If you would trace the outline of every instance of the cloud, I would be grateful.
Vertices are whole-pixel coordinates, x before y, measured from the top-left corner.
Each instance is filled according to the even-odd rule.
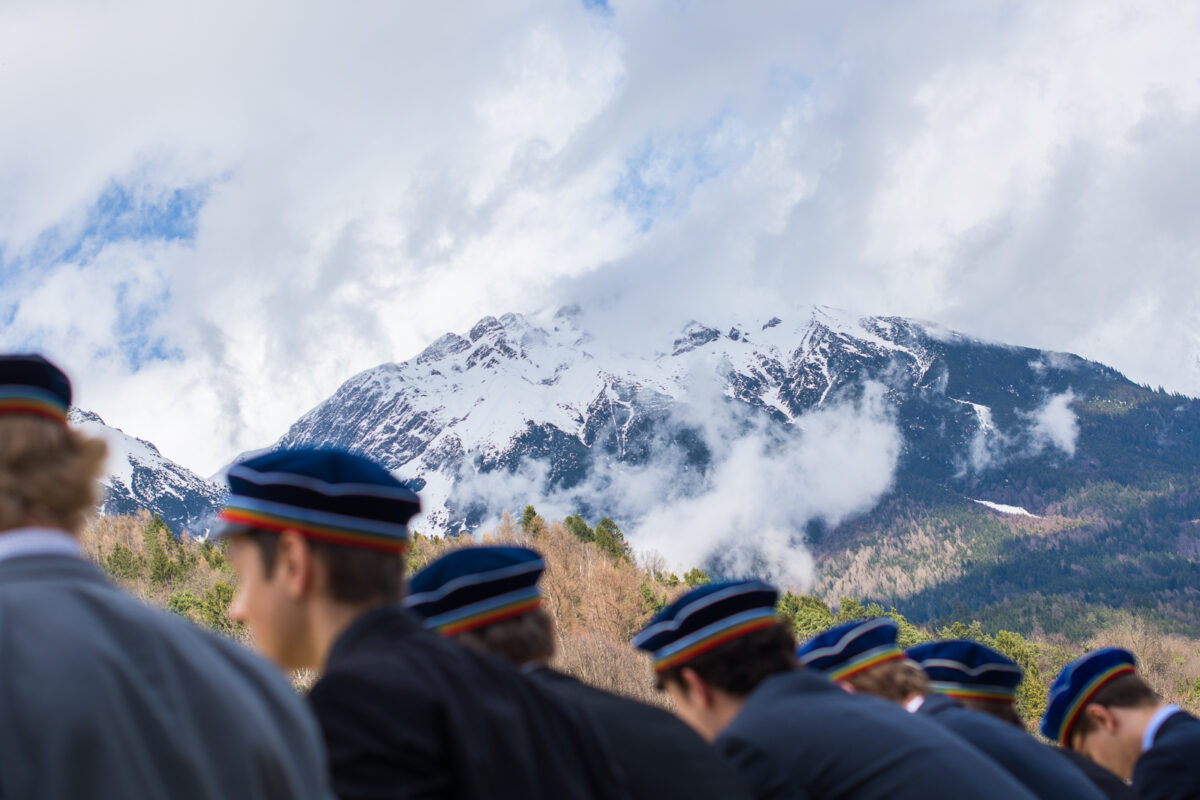
[[[1042,404],[1030,410],[1016,410],[1017,425],[1004,430],[997,426],[990,408],[974,405],[977,421],[977,427],[970,441],[967,452],[959,465],[958,477],[963,477],[970,471],[978,474],[1003,465],[1014,458],[1035,458],[1055,449],[1070,459],[1074,457],[1080,431],[1079,419],[1072,406],[1076,399],[1075,393],[1069,389],[1064,392],[1048,396]]]
[[[867,383],[858,401],[824,407],[797,418],[791,426],[781,426],[748,407],[725,398],[714,375],[691,372],[692,390],[668,423],[660,426],[648,460],[633,464],[599,460],[583,484],[547,493],[545,464],[526,462],[515,472],[464,473],[455,487],[455,500],[465,509],[476,502],[493,510],[519,509],[533,497],[542,516],[558,519],[583,509],[593,517],[612,515],[623,525],[636,551],[660,553],[678,574],[694,566],[705,566],[725,576],[759,575],[796,590],[807,590],[813,583],[813,560],[802,534],[809,522],[820,521],[832,526],[874,507],[892,486],[903,441],[879,384]],[[709,458],[699,468],[691,454],[671,440],[681,426],[696,432]]]
[[[1074,456],[1080,430],[1078,417],[1071,407],[1077,396],[1069,390],[1060,394],[1051,396],[1044,404],[1031,414],[1032,420],[1030,454],[1037,455],[1049,448],[1055,448],[1070,458]]]
[[[988,0],[969,9],[947,0],[856,4],[521,0],[504,4],[290,4],[274,0],[220,0],[192,7],[131,0],[103,4],[40,0],[6,3],[0,13],[0,105],[9,110],[0,137],[0,347],[44,349],[75,376],[80,403],[199,471],[212,472],[239,451],[264,446],[357,370],[415,354],[445,331],[466,328],[483,315],[580,301],[598,332],[634,350],[687,322],[812,303],[928,318],[996,340],[1076,352],[1126,370],[1136,380],[1200,394],[1200,305],[1189,268],[1200,249],[1194,218],[1200,190],[1178,177],[1200,166],[1200,60],[1190,34],[1200,23],[1200,7],[1179,1],[1071,0],[1053,4]]]

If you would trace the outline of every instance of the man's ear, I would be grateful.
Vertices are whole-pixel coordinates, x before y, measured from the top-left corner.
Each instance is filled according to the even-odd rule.
[[[1085,706],[1084,713],[1093,723],[1094,727],[1109,733],[1115,732],[1118,723],[1117,716],[1107,707],[1094,703]]]
[[[277,542],[275,566],[276,579],[282,581],[285,592],[292,600],[299,600],[310,594],[315,583],[315,560],[308,542],[298,531],[288,529],[280,533]]]
[[[715,699],[712,687],[703,680],[695,670],[689,667],[682,667],[680,676],[683,688],[690,700],[704,708],[711,708]]]

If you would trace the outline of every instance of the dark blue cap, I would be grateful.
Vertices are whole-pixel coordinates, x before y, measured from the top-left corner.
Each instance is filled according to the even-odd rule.
[[[413,576],[404,604],[422,619],[427,627],[448,637],[530,612],[541,605],[541,595],[537,585],[546,563],[540,554],[530,548],[511,546],[480,546],[456,550],[439,558]]]
[[[710,584],[690,591],[658,613],[647,626],[632,639],[633,646],[652,654],[656,671],[662,671],[679,665],[719,645],[745,634],[771,626],[777,622],[775,607],[778,600],[778,591],[767,583],[751,581]]]
[[[70,382],[61,370],[41,356],[34,354],[0,355],[0,415],[23,415],[47,418],[65,425],[72,398],[72,392]]]
[[[891,618],[883,617],[867,621],[846,623],[833,628],[811,639],[797,650],[797,658],[805,667],[821,673],[833,681],[848,679],[873,667],[890,661],[904,659],[906,654],[897,645],[898,627]]]
[[[1041,731],[1045,737],[1065,747],[1069,745],[1070,731],[1086,707],[1103,687],[1118,677],[1136,672],[1136,660],[1132,653],[1119,648],[1104,648],[1087,654],[1066,666],[1056,678],[1049,692],[1046,710],[1041,725]]]
[[[407,523],[420,509],[420,499],[383,468],[361,456],[334,450],[294,449],[276,451],[235,465],[227,471],[230,493],[220,517],[229,525],[218,536],[246,528],[274,531],[294,530],[309,538],[342,545],[387,551],[403,551],[408,541]]]
[[[934,691],[959,699],[1014,703],[1017,688],[1023,679],[1023,671],[1016,662],[994,649],[970,640],[949,640],[926,643],[907,650],[908,657],[919,664],[929,678]]]

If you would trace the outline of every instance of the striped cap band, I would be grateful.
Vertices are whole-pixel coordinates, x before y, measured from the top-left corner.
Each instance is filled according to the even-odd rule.
[[[661,672],[688,661],[720,645],[746,634],[772,626],[777,622],[777,616],[774,608],[761,608],[750,610],[718,621],[690,635],[677,640],[653,653],[654,670]]]
[[[884,646],[859,654],[840,665],[825,672],[826,676],[833,681],[847,680],[859,674],[882,664],[905,659],[906,655],[899,647],[893,644]]]
[[[930,684],[933,691],[960,700],[971,700],[1004,703],[1015,703],[1016,691],[1005,687],[980,687],[968,686],[958,683],[931,681]]]
[[[310,539],[343,545],[389,552],[404,552],[407,548],[407,528],[403,525],[386,526],[378,522],[252,500],[244,497],[231,497],[228,504],[220,513],[221,520],[232,525],[278,532],[293,530]],[[392,532],[384,532],[379,529],[387,527]]]
[[[67,420],[68,405],[59,396],[51,392],[31,386],[8,385],[0,387],[0,415],[29,415],[50,419],[65,425]]]
[[[453,636],[525,614],[535,610],[542,606],[542,597],[536,585],[454,610],[425,620],[426,627],[430,628],[445,636]]]

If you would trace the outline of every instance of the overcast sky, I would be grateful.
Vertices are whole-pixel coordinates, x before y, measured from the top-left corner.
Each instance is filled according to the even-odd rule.
[[[580,301],[618,332],[744,315],[779,315],[818,302],[865,313],[918,316],[991,339],[1073,352],[1114,365],[1136,380],[1200,395],[1200,3],[1147,0],[770,2],[670,0],[313,3],[7,0],[0,16],[0,348],[41,350],[69,369],[81,404],[205,475],[244,449],[266,446],[359,369],[409,357],[446,330],[464,330],[482,316]]]

